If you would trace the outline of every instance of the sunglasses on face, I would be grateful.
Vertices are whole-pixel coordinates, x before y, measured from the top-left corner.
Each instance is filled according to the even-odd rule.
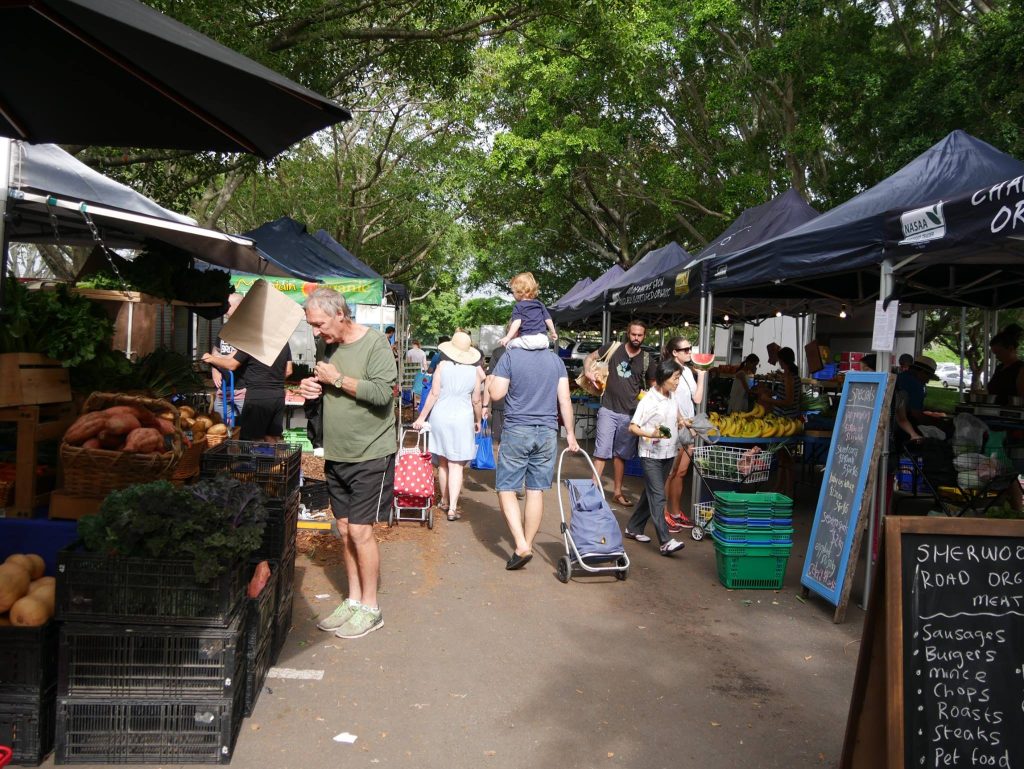
[[[692,349],[692,347],[679,347],[675,348],[676,353],[677,352],[681,352],[690,353]]]

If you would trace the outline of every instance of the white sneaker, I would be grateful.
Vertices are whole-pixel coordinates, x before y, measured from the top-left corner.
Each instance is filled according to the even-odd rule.
[[[676,552],[681,550],[685,547],[685,543],[678,541],[674,537],[660,546],[660,553],[665,556],[669,556]]]
[[[634,540],[642,543],[646,543],[651,541],[651,537],[645,534],[641,533],[634,533],[628,530],[629,529],[624,529],[624,534],[626,538]]]

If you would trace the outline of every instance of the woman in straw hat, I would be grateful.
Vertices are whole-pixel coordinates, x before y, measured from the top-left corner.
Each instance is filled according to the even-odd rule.
[[[439,482],[441,489],[440,509],[446,513],[450,522],[462,517],[458,511],[458,501],[462,489],[464,468],[476,455],[475,434],[480,430],[481,414],[481,388],[485,375],[480,365],[482,354],[472,346],[471,337],[463,331],[456,331],[451,340],[438,345],[445,357],[436,369],[429,394],[413,428],[419,430],[429,421],[431,436],[430,443],[431,451],[439,457]]]

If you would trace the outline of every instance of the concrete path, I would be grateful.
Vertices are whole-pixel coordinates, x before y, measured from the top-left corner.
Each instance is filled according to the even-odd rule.
[[[845,625],[833,625],[831,608],[819,599],[799,600],[799,574],[817,490],[804,487],[807,500],[796,517],[797,537],[783,591],[728,591],[718,583],[712,541],[692,542],[675,558],[660,557],[653,544],[626,543],[633,567],[625,583],[610,577],[578,577],[565,586],[555,578],[555,562],[563,552],[555,490],[546,495],[546,514],[533,561],[517,573],[503,569],[512,547],[493,492],[493,473],[471,472],[461,522],[438,521],[433,531],[411,522],[387,533],[382,543],[384,628],[363,639],[345,642],[315,628],[316,618],[334,608],[344,588],[340,565],[320,566],[317,552],[299,558],[294,628],[278,666],[325,671],[321,681],[270,680],[253,717],[245,721],[232,764],[243,767],[417,767],[421,769],[645,767],[720,769],[835,766],[841,748],[864,614],[852,605]],[[566,462],[567,475],[585,477],[581,460]],[[332,738],[343,731],[358,736],[354,744],[337,743]],[[640,479],[628,479],[633,497],[641,490]],[[624,523],[629,512],[616,506],[616,514]]]

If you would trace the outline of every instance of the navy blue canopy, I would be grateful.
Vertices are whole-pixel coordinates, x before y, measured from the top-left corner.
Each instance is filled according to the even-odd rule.
[[[597,278],[578,295],[561,307],[550,307],[552,318],[555,322],[565,324],[577,319],[587,317],[592,311],[588,309],[580,309],[595,300],[603,301],[604,291],[607,286],[626,272],[618,265],[614,265]]]
[[[580,295],[589,286],[593,283],[593,279],[586,277],[576,282],[568,291],[550,305],[553,308],[563,306],[571,302],[576,297]]]
[[[381,275],[359,259],[338,242],[325,229],[320,229],[312,236],[319,242],[331,251],[340,262],[342,268],[355,273],[357,277],[361,277],[382,279]],[[405,285],[384,280],[385,290],[392,293],[398,298],[407,299],[407,291]]]
[[[902,208],[887,213],[886,218],[885,254],[896,264],[896,292],[901,301],[994,308],[1020,307],[1024,301],[1024,174],[912,209]]]
[[[958,129],[888,178],[846,202],[788,232],[727,255],[714,257],[704,262],[704,277],[718,304],[719,297],[736,296],[773,297],[825,296],[854,302],[872,297],[878,293],[878,266],[885,257],[885,217],[889,209],[919,207],[948,196],[988,186],[999,181],[1024,173],[1023,163]]]

